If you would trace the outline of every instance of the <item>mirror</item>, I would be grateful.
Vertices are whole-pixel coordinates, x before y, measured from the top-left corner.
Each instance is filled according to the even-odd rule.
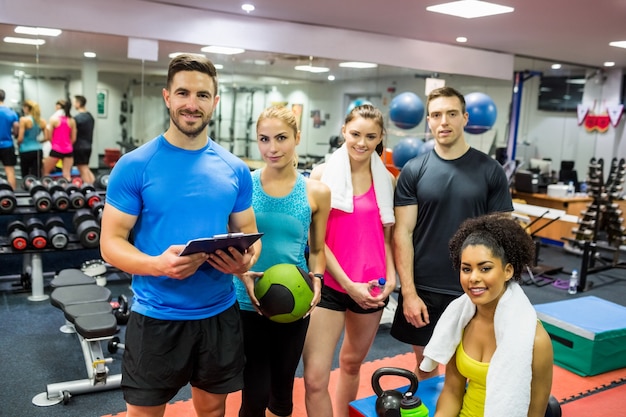
[[[256,146],[255,129],[256,117],[265,106],[282,102],[301,114],[302,141],[299,148],[300,160],[306,162],[320,159],[330,150],[332,137],[339,135],[347,108],[356,101],[369,101],[379,107],[387,117],[387,147],[391,148],[405,137],[429,138],[425,116],[414,126],[401,125],[391,120],[390,111],[394,98],[403,93],[414,92],[424,103],[426,86],[433,78],[455,87],[465,94],[480,92],[492,98],[498,114],[491,128],[479,134],[468,134],[467,138],[472,146],[493,155],[499,147],[506,146],[510,133],[512,81],[450,74],[435,74],[425,71],[382,65],[366,69],[341,68],[338,60],[248,50],[240,55],[205,54],[219,67],[219,90],[221,99],[210,127],[211,137],[243,159],[260,160]],[[53,113],[56,99],[82,94],[88,98],[88,109],[97,116],[93,154],[103,154],[107,148],[121,148],[126,151],[142,144],[163,132],[170,121],[161,94],[170,53],[179,52],[201,53],[199,45],[158,40],[158,61],[127,59],[128,37],[71,31],[64,31],[58,38],[46,38],[46,45],[37,46],[0,43],[0,83],[7,92],[7,104],[19,111],[21,102],[27,98],[39,102],[45,119]],[[526,82],[518,126],[518,153],[526,160],[531,157],[549,157],[559,161],[563,158],[582,159],[579,154],[589,155],[589,149],[579,149],[571,144],[572,130],[576,128],[576,112],[550,112],[537,109],[541,77],[537,76]],[[549,61],[516,57],[515,70],[577,77],[586,72],[584,68],[565,66],[558,71],[549,69]],[[326,73],[312,73],[293,70],[296,65],[312,65],[330,68]],[[0,25],[0,36],[13,36],[14,25]],[[96,59],[83,58],[82,53],[89,50],[97,52]],[[96,80],[86,84],[85,78]],[[327,79],[333,74],[334,82]]]

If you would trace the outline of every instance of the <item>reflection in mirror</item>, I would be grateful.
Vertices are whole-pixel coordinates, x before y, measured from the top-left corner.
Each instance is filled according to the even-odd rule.
[[[257,115],[268,105],[282,103],[297,111],[300,116],[302,140],[298,150],[301,164],[322,159],[337,141],[348,107],[367,100],[380,108],[387,118],[387,148],[391,149],[405,138],[426,139],[430,137],[425,114],[413,115],[410,124],[394,121],[390,112],[398,96],[412,94],[425,106],[427,88],[434,80],[456,88],[466,95],[474,92],[486,94],[494,103],[497,116],[487,131],[466,134],[471,146],[493,155],[497,148],[505,146],[508,140],[512,89],[512,82],[451,74],[434,74],[418,70],[379,65],[372,68],[342,68],[339,61],[315,57],[253,51],[235,55],[224,55],[202,52],[202,45],[158,41],[158,61],[131,59],[127,57],[128,37],[65,31],[57,37],[49,39],[37,49],[27,45],[0,44],[0,82],[6,89],[10,105],[17,109],[26,97],[41,102],[42,112],[47,118],[54,110],[54,102],[59,98],[82,94],[88,97],[88,109],[98,114],[93,149],[102,155],[107,148],[120,148],[124,152],[157,136],[167,128],[169,116],[161,98],[170,54],[182,52],[203,53],[218,66],[220,100],[209,129],[212,138],[242,158],[258,160],[255,129]],[[570,136],[576,116],[570,112],[550,112],[537,108],[541,77],[534,77],[526,83],[519,122],[519,142],[533,149],[519,149],[525,159],[531,155],[559,159],[572,148],[565,139]],[[552,75],[580,77],[584,69],[565,66],[556,73],[547,66],[548,62],[521,57],[516,63],[516,70],[534,71]],[[89,95],[85,93],[85,77],[95,75],[96,80]],[[9,36],[14,31],[14,26],[0,25],[0,36]],[[301,67],[327,68],[327,72],[311,72],[294,70]],[[96,57],[91,59],[83,57],[85,51],[96,52]]]

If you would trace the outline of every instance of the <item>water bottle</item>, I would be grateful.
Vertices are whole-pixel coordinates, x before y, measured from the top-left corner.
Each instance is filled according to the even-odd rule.
[[[429,410],[419,397],[413,395],[410,391],[405,393],[400,403],[400,417],[429,417]]]
[[[369,286],[369,291],[371,296],[375,297],[379,296],[383,291],[386,283],[386,279],[382,277],[376,280],[370,281]]]
[[[578,270],[574,269],[571,274],[569,282],[568,293],[571,294],[576,294],[578,289]]]

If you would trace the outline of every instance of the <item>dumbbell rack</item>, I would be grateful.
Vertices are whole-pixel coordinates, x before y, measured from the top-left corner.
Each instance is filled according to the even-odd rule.
[[[623,189],[623,184],[626,178],[626,162],[623,158],[618,161],[616,157],[612,160],[609,174],[606,182],[603,181],[604,160],[592,158],[589,164],[589,169],[587,177],[588,189],[588,195],[594,199],[582,213],[582,217],[577,228],[573,230],[576,239],[569,240],[583,250],[582,262],[580,270],[579,291],[583,291],[588,287],[587,280],[587,275],[614,268],[626,268],[626,264],[619,261],[620,247],[626,243],[625,229],[622,225],[622,213],[616,201]],[[612,259],[605,259],[599,254],[600,249],[614,253]],[[604,265],[596,266],[596,261],[603,261]]]
[[[12,247],[10,239],[7,232],[7,228],[3,221],[0,222],[0,255],[22,255],[22,277],[30,270],[30,277],[31,295],[27,298],[32,301],[42,301],[48,299],[48,296],[44,294],[44,275],[42,258],[42,254],[47,253],[66,251],[91,250],[95,248],[89,248],[84,246],[76,233],[71,233],[68,227],[68,244],[62,249],[56,249],[49,244],[45,248],[37,249],[30,247],[23,250],[17,250]],[[17,191],[14,194],[17,204],[13,211],[9,213],[4,212],[1,214],[2,220],[9,219],[8,224],[11,220],[33,216],[43,218],[53,216],[68,216],[73,214],[78,210],[70,209],[61,211],[52,209],[45,212],[38,211],[34,206],[33,199],[30,193]],[[105,198],[105,191],[97,190],[95,192],[103,202]]]

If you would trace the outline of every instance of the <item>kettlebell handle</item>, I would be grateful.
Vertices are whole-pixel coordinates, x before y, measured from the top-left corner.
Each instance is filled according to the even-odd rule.
[[[371,381],[373,389],[377,397],[380,397],[384,392],[380,385],[380,377],[390,375],[404,377],[410,381],[410,386],[408,392],[416,393],[418,386],[418,379],[416,375],[412,372],[408,370],[402,368],[388,367],[384,367],[376,370],[372,375]]]

